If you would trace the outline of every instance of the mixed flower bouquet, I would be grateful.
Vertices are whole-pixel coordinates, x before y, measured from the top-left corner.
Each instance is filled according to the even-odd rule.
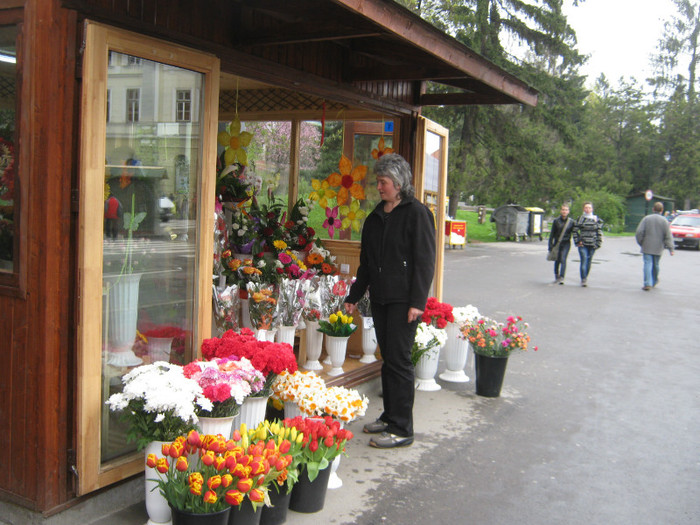
[[[313,270],[318,275],[338,275],[338,268],[335,262],[335,257],[331,255],[329,251],[324,248],[320,240],[316,239],[313,244],[312,248],[309,250],[304,259],[304,263],[309,270]]]
[[[198,421],[197,412],[203,410],[211,411],[213,406],[210,400],[206,398],[202,389],[196,381],[185,377],[182,366],[162,362],[157,362],[152,364],[139,366],[122,377],[123,388],[122,392],[113,394],[106,402],[112,411],[121,412],[123,420],[129,424],[127,435],[128,442],[135,441],[139,451],[153,441],[170,441],[194,428]]]
[[[285,476],[286,469],[292,464],[293,457],[289,452],[292,447],[290,440],[286,439],[278,441],[271,439],[251,442],[247,435],[243,436],[236,429],[232,439],[226,440],[222,436],[200,435],[194,430],[161,447],[162,458],[150,453],[146,460],[147,467],[156,470],[156,481],[163,496],[172,507],[188,513],[203,514],[221,511],[230,506],[239,506],[247,497],[254,508],[270,500],[267,496],[268,485],[274,480]]]
[[[287,244],[283,241],[275,241],[275,247],[279,246],[283,251],[277,254],[276,271],[281,279],[309,279],[316,273],[312,270],[308,270],[302,259],[298,257],[296,253],[286,248]]]
[[[246,284],[249,297],[249,306],[251,322],[254,328],[261,330],[272,330],[277,324],[278,311],[277,313],[278,293],[275,284],[250,282]]]
[[[414,367],[424,355],[430,352],[439,352],[439,349],[447,342],[447,332],[443,329],[438,328],[430,323],[421,322],[418,325],[414,342],[412,347],[411,360]]]
[[[307,225],[308,223],[309,208],[303,199],[299,198],[295,203],[283,223],[284,228],[283,235],[283,240],[288,248],[293,251],[306,252],[312,248],[315,234],[315,230]]]
[[[462,337],[470,342],[475,353],[486,356],[495,357],[508,357],[515,350],[527,350],[531,338],[526,331],[529,326],[520,316],[509,316],[504,323],[500,323],[486,317],[480,317],[464,325],[462,329]],[[533,350],[537,351],[538,347],[536,345]]]
[[[327,321],[323,320],[320,321],[318,331],[334,337],[348,337],[356,330],[357,326],[353,324],[353,317],[346,315],[340,311],[330,314]]]
[[[258,341],[251,330],[243,328],[240,333],[232,331],[227,331],[219,338],[211,338],[203,341],[201,350],[204,359],[212,359],[218,357],[236,357],[249,359],[254,367],[265,376],[265,387],[252,397],[270,396],[271,392],[271,386],[276,376],[285,371],[293,372],[297,370],[296,357],[290,345],[283,343],[277,343],[265,341]]]
[[[329,416],[308,418],[300,416],[290,419],[284,419],[282,423],[284,427],[291,428],[290,440],[298,441],[298,436],[301,435],[301,452],[295,459],[293,466],[299,465],[299,469],[306,467],[308,477],[310,481],[315,480],[320,470],[327,468],[332,460],[345,451],[346,442],[353,438],[353,433],[347,429],[341,428],[341,423]]]
[[[247,169],[248,167],[236,162],[228,165],[224,168],[218,171],[216,185],[217,193],[221,201],[241,203],[251,198],[256,189],[256,185],[261,183],[252,171]],[[218,166],[222,166],[224,161],[222,153],[219,159]]]
[[[184,376],[195,380],[201,387],[205,396],[212,402],[213,406],[212,410],[200,410],[198,415],[208,417],[227,417],[236,415],[240,406],[246,397],[256,393],[263,389],[265,385],[265,379],[261,372],[255,369],[252,364],[247,358],[215,358],[209,361],[196,360],[184,366]]]
[[[434,297],[429,297],[422,317],[422,323],[431,324],[438,328],[443,329],[446,327],[448,322],[454,322],[453,307],[447,303],[441,303]]]

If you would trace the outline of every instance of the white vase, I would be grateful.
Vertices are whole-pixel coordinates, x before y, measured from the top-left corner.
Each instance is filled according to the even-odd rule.
[[[328,483],[328,489],[336,489],[341,488],[343,484],[342,480],[337,473],[338,468],[340,464],[342,454],[336,456],[331,463],[330,468],[331,470]],[[342,429],[345,424],[341,420],[340,424]]]
[[[148,518],[147,525],[160,525],[171,524],[171,512],[167,501],[161,493],[158,487],[158,483],[154,479],[164,477],[154,468],[145,467],[145,501]],[[146,446],[145,451],[145,458],[152,453],[159,457],[162,457],[162,445],[167,442],[153,441]]]
[[[345,373],[342,367],[345,360],[345,357],[349,336],[342,337],[334,336],[330,336],[326,333],[326,349],[331,361],[332,368],[328,373],[329,376],[337,376]]]
[[[277,328],[277,332],[276,337],[278,343],[286,343],[290,345],[294,348],[295,337],[295,333],[297,328],[296,326],[288,326],[282,325]]]
[[[305,321],[306,323],[305,339],[306,343],[306,361],[302,367],[308,370],[321,370],[324,368],[319,361],[320,356],[322,352],[323,337],[323,333],[318,332],[319,322],[317,321]]]
[[[284,404],[284,418],[293,418],[298,416],[302,416],[306,417],[306,416],[295,402],[285,401]]]
[[[134,354],[132,348],[135,341],[138,316],[139,289],[142,273],[134,273],[132,274],[124,274],[117,277],[106,279],[109,288],[108,313],[108,329],[109,351],[107,363],[114,366],[136,366],[142,364],[142,360]]]
[[[434,380],[438,368],[440,348],[436,349],[434,348],[424,353],[415,365],[415,386],[416,390],[425,391],[436,391],[441,389],[441,386]]]
[[[264,420],[269,396],[263,397],[246,397],[240,408],[239,414],[234,421],[233,429],[239,429],[242,423],[245,423],[248,429],[255,429]]]
[[[172,342],[174,338],[170,337],[163,338],[155,337],[148,337],[148,353],[151,363],[158,361],[162,361],[169,362]]]
[[[249,299],[247,298],[245,299],[241,299],[241,325],[243,328],[247,328],[251,330],[253,329],[252,323],[250,317],[249,303]]]
[[[449,382],[462,383],[469,381],[469,377],[465,374],[464,369],[466,365],[468,354],[468,341],[460,337],[459,326],[455,323],[448,323],[446,330],[448,338],[444,350],[446,365],[446,370],[439,375],[439,378]]]
[[[225,439],[230,439],[232,432],[232,427],[234,422],[235,416],[223,417],[209,417],[199,416],[199,425],[202,434],[216,435],[221,434]]]
[[[370,317],[362,317],[362,345],[363,355],[360,359],[360,362],[365,363],[372,363],[376,361],[375,352],[376,354],[377,346],[376,333],[374,328],[373,319]]]

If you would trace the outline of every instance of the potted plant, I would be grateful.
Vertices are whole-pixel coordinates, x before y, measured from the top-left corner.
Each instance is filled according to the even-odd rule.
[[[188,435],[179,437],[171,443],[163,444],[160,453],[151,453],[147,458],[147,466],[156,471],[155,481],[162,495],[172,509],[174,525],[182,518],[189,518],[188,523],[194,523],[193,517],[202,517],[201,523],[215,523],[228,524],[228,514],[233,509],[238,510],[249,502],[254,513],[268,500],[267,493],[269,483],[283,475],[293,459],[289,452],[292,443],[288,440],[276,441],[272,439],[251,441],[246,433],[235,431],[232,439],[226,439],[219,435],[202,435],[192,430]]]
[[[420,322],[417,328],[415,338],[412,349],[411,360],[415,368],[416,377],[415,386],[416,390],[429,391],[435,391],[441,388],[436,382],[434,378],[437,370],[440,348],[445,344],[447,337],[445,330],[438,328],[432,324],[428,324],[424,322]]]
[[[464,324],[479,317],[479,313],[477,308],[471,305],[461,307],[457,307],[453,308],[453,312],[454,322],[448,322],[446,327],[447,337],[444,350],[446,369],[439,375],[440,379],[450,382],[463,383],[469,381],[469,377],[465,374],[464,369],[467,362],[468,354],[468,342],[461,337],[461,329]]]
[[[204,394],[212,403],[213,407],[210,411],[202,409],[198,413],[200,430],[205,434],[221,434],[227,438],[231,436],[233,421],[246,397],[258,392],[264,388],[265,384],[264,376],[257,370],[247,358],[215,358],[208,361],[197,360],[184,366],[184,376],[193,379],[201,386]]]
[[[527,333],[528,324],[524,322],[521,317],[509,316],[504,323],[500,323],[486,317],[480,317],[465,324],[462,330],[462,335],[471,345],[475,355],[476,381],[476,394],[487,397],[499,397],[507,364],[507,359],[513,351],[522,350],[527,350],[531,338]],[[535,345],[534,350],[539,349]]]
[[[158,448],[162,442],[169,442],[193,429],[198,421],[196,413],[198,409],[211,410],[214,406],[204,395],[202,389],[196,381],[186,378],[181,366],[163,362],[138,367],[122,377],[123,387],[122,392],[113,394],[107,401],[110,410],[121,413],[121,419],[128,424],[127,439],[135,442],[139,450],[146,449],[145,454],[148,455]],[[152,522],[163,523],[170,520],[170,512],[166,502],[158,493],[153,491],[156,483],[147,479],[145,491],[147,511]]]
[[[328,320],[324,320],[320,321],[318,331],[326,334],[326,349],[331,360],[332,369],[327,374],[333,376],[341,375],[344,372],[342,366],[344,361],[347,348],[347,343],[350,336],[357,328],[353,323],[353,317],[345,315],[342,311],[338,311],[329,315]]]

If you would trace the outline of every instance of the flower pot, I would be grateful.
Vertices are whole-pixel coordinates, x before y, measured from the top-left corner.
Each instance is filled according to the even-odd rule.
[[[485,397],[499,397],[501,390],[508,360],[508,357],[498,357],[486,356],[475,353],[476,389],[476,394]]]
[[[345,373],[342,367],[345,360],[345,357],[349,336],[341,337],[326,335],[326,349],[331,361],[332,368],[328,373],[329,376],[337,376]]]
[[[362,317],[362,345],[363,355],[360,359],[360,362],[365,363],[372,363],[377,360],[375,356],[377,345],[376,334],[373,323],[373,319],[370,317]]]
[[[166,499],[161,493],[155,480],[157,478],[165,478],[155,469],[145,467],[145,502],[147,513],[149,518],[146,525],[171,524],[171,510]],[[154,441],[146,445],[144,459],[150,454],[162,455],[162,445],[166,442]]]
[[[161,338],[157,337],[148,337],[148,353],[151,363],[158,361],[162,361],[169,362],[172,342],[174,338],[170,337]]]
[[[230,439],[232,432],[232,428],[235,416],[223,417],[211,417],[199,416],[199,425],[202,434],[207,434],[216,435],[221,434],[225,439]]]
[[[271,506],[263,506],[261,515],[260,525],[281,525],[286,521],[291,497],[291,491],[287,492],[286,485],[278,488],[272,487],[269,491],[269,497]]]
[[[340,454],[334,458],[330,465],[330,473],[328,485],[328,489],[336,489],[341,488],[343,484],[342,480],[337,473],[340,463],[342,454]],[[341,420],[340,423],[341,428],[344,428],[344,424]]]
[[[277,330],[277,343],[286,343],[290,345],[294,348],[296,326],[279,326]]]
[[[259,505],[255,511],[250,501],[246,496],[239,506],[231,506],[228,522],[228,525],[259,525],[262,513],[263,505]]]
[[[437,372],[439,360],[440,348],[433,348],[424,353],[415,365],[415,389],[421,391],[439,391],[441,388],[434,379]]]
[[[303,367],[308,370],[321,370],[324,368],[319,361],[320,356],[322,352],[323,334],[324,333],[318,332],[319,325],[319,321],[306,321],[305,342],[306,340],[306,355],[307,359]]]
[[[114,366],[127,367],[140,365],[143,361],[135,355],[132,349],[135,340],[138,316],[139,289],[142,273],[125,274],[106,280],[109,287],[108,296],[108,337],[110,350],[106,363]]]
[[[229,515],[231,508],[229,507],[217,512],[202,514],[196,514],[187,512],[171,507],[172,513],[172,525],[227,525],[229,522]]]
[[[313,482],[309,480],[305,465],[300,472],[299,479],[293,488],[290,500],[289,509],[297,512],[306,513],[311,513],[320,511],[324,507],[330,473],[330,465],[321,471]]]
[[[234,421],[233,429],[239,429],[241,424],[245,423],[249,429],[255,429],[264,420],[269,396],[263,397],[246,397],[240,408],[239,414]]]
[[[459,326],[455,323],[448,323],[446,329],[448,338],[446,343],[444,352],[446,364],[446,370],[439,375],[440,379],[451,382],[460,383],[469,382],[469,377],[463,372],[467,361],[469,346],[468,341],[459,337]]]
[[[284,404],[284,418],[293,418],[298,416],[302,416],[306,417],[306,414],[303,413],[299,407],[295,402],[285,401]]]

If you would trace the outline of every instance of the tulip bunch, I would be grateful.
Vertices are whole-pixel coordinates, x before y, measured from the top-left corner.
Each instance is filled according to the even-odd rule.
[[[527,350],[531,338],[527,333],[528,324],[523,321],[522,317],[509,316],[504,324],[485,317],[480,317],[463,325],[461,337],[470,342],[475,353],[482,355],[494,357],[507,357],[515,350]],[[537,351],[538,347],[536,345],[533,350]]]
[[[240,506],[245,497],[249,499],[254,509],[259,505],[269,502],[267,495],[268,486],[271,481],[285,476],[286,471],[293,461],[291,440],[287,439],[278,440],[272,439],[251,441],[243,427],[245,436],[237,430],[229,441],[220,435],[201,435],[193,430],[186,436],[181,436],[171,443],[166,443],[161,447],[162,458],[153,453],[147,456],[146,465],[159,473],[155,479],[163,496],[171,506],[183,511],[198,514],[212,513],[223,510],[229,506]]]
[[[292,419],[287,418],[283,420],[282,426],[292,429],[290,433],[290,440],[295,437],[295,442],[299,441],[301,434],[301,452],[295,459],[295,463],[298,464],[300,470],[305,467],[310,481],[315,480],[320,470],[327,468],[332,460],[345,451],[346,442],[353,438],[353,433],[347,429],[341,428],[341,423],[329,416],[307,418],[298,416]]]
[[[346,337],[352,334],[357,328],[353,323],[353,317],[345,315],[341,310],[330,314],[328,321],[320,321],[318,331],[331,336],[340,337]]]

